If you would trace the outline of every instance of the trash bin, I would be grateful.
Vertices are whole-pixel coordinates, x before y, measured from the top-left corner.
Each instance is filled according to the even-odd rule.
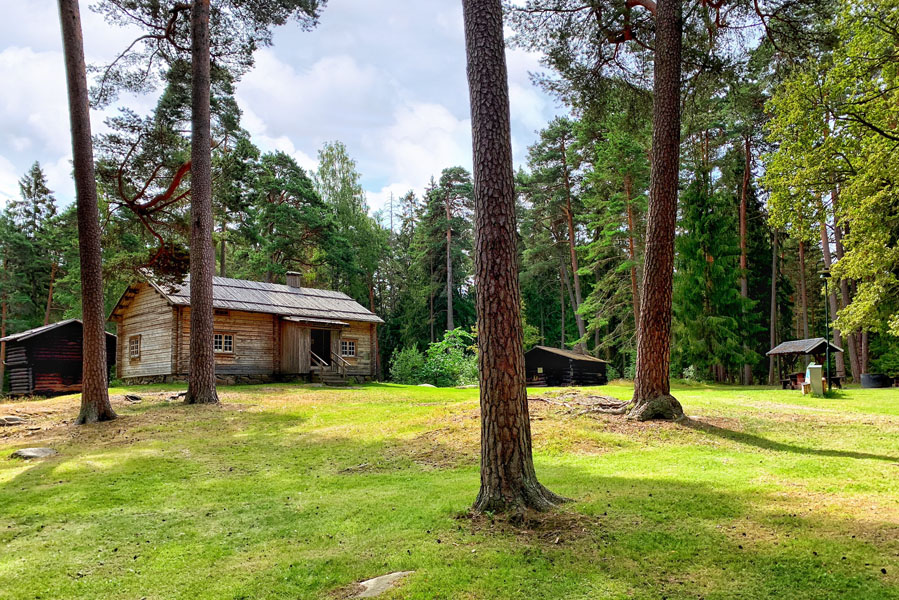
[[[810,363],[807,368],[806,373],[806,380],[811,386],[811,393],[817,395],[823,395],[824,391],[822,373],[822,366],[814,363]]]

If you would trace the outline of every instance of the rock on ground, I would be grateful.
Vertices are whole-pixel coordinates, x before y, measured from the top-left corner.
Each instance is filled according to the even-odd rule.
[[[423,384],[418,384],[418,387],[424,387],[435,388],[436,386],[431,384],[425,383],[421,383]]]
[[[10,456],[10,458],[17,458],[27,460],[45,458],[56,455],[58,452],[50,448],[42,447],[44,448],[26,448],[15,451]]]
[[[24,424],[27,420],[19,416],[11,415],[7,415],[5,416],[0,416],[0,426],[10,426]]]
[[[364,588],[353,598],[369,598],[376,597],[384,593],[393,587],[400,580],[414,571],[402,571],[388,574],[364,581],[359,584]]]

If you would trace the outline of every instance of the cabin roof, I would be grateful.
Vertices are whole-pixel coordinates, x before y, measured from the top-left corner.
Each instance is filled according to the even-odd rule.
[[[589,362],[608,363],[607,361],[591,356],[568,350],[538,345],[531,349],[538,349],[559,355],[573,360]]]
[[[220,309],[272,314],[288,317],[298,317],[324,320],[342,324],[346,321],[355,321],[383,323],[382,319],[343,293],[331,290],[291,286],[238,279],[213,277],[213,308]],[[147,282],[173,306],[190,306],[190,281],[189,276],[183,283],[170,287],[157,284],[151,280]],[[110,317],[115,317],[124,306],[128,295],[127,290]]]
[[[24,341],[62,327],[75,323],[82,325],[82,321],[78,319],[68,319],[43,326],[7,336],[1,339],[2,342],[15,342]],[[114,338],[116,336],[106,331],[106,335]]]
[[[824,337],[813,338],[787,341],[780,344],[768,351],[767,355],[799,354],[803,355],[816,354],[824,354],[828,342]],[[840,352],[844,350],[831,343],[829,343],[831,351]]]

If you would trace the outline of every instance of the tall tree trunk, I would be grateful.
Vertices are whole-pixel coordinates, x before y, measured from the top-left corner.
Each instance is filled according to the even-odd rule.
[[[832,260],[829,237],[827,231],[826,224],[822,210],[822,219],[820,225],[820,231],[824,264],[825,270],[830,271],[832,264]],[[830,319],[835,319],[838,309],[836,289],[829,289],[828,297],[824,300],[829,303]],[[840,377],[845,377],[845,362],[843,353],[835,353],[835,359],[836,375]],[[837,327],[831,327],[833,344],[841,348],[843,344],[841,333]]]
[[[433,257],[430,263],[429,293],[429,315],[430,337],[430,342],[435,343],[435,323],[434,300],[433,282],[434,278]]]
[[[226,221],[223,217],[221,231],[222,234],[220,242],[220,276],[223,278],[227,277],[226,262],[226,238],[227,226]]]
[[[861,373],[859,361],[858,344],[859,337],[857,332],[851,332],[846,336],[847,340],[847,349],[850,360],[850,367],[854,383],[859,382]],[[843,229],[835,216],[834,232],[835,244],[835,249],[838,261],[842,260],[844,252],[842,241]],[[849,283],[847,279],[841,278],[839,282],[839,286],[841,298],[841,308],[846,308],[851,302],[849,291]],[[836,207],[833,208],[836,216]]]
[[[630,275],[631,280],[632,302],[636,331],[639,332],[640,328],[640,296],[638,284],[636,260],[635,227],[632,205],[632,184],[630,174],[626,174],[624,178],[624,182],[626,206],[628,229],[628,246],[629,258],[631,262]]]
[[[777,344],[777,284],[779,275],[778,254],[778,233],[775,229],[773,233],[772,250],[771,279],[771,294],[769,324],[769,346],[772,350]],[[770,385],[775,385],[777,382],[776,359],[775,355],[769,355],[769,368],[768,381]]]
[[[566,328],[565,299],[565,289],[564,284],[565,274],[560,264],[560,301],[561,317],[560,340],[560,349],[565,349],[565,332]]]
[[[573,313],[577,318],[577,303],[569,276],[567,266],[564,260],[560,258],[560,270],[568,295],[570,305],[572,308]],[[579,350],[583,347],[578,344],[576,347]]]
[[[574,223],[571,192],[571,185],[569,171],[567,163],[567,148],[563,137],[561,144],[562,167],[566,196],[566,205],[565,210],[567,222],[570,263],[574,286],[574,298],[573,309],[580,339],[585,339],[586,329],[584,319],[579,310],[582,303],[582,296],[576,247],[576,232]],[[586,353],[583,341],[574,346],[580,353]]]
[[[446,240],[446,262],[447,278],[446,283],[447,305],[447,330],[451,330],[455,329],[453,315],[453,270],[451,246],[452,242],[452,234],[451,223],[452,215],[449,192],[447,192],[446,201],[446,217],[447,221]]]
[[[111,406],[108,394],[105,321],[102,273],[101,234],[93,157],[88,94],[79,6],[77,0],[59,0],[59,5],[66,73],[73,152],[73,160],[76,195],[82,298],[83,347],[81,408],[75,423],[80,424],[111,420],[117,417]]]
[[[679,176],[682,13],[681,0],[658,0],[654,15],[656,26],[654,76],[653,128],[650,197],[648,211],[637,358],[634,399],[628,418],[642,420],[659,418],[676,419],[683,416],[682,406],[670,393],[669,369],[670,357],[671,311],[675,228]]]
[[[51,264],[51,270],[49,280],[49,284],[48,293],[43,325],[45,326],[50,323],[51,312],[54,293],[55,278],[58,270],[58,264],[55,258]]]
[[[213,345],[214,321],[213,298],[213,279],[215,272],[215,260],[212,233],[210,96],[210,79],[209,0],[193,0],[191,15],[192,49],[192,128],[191,151],[191,200],[190,287],[190,365],[186,403],[191,404],[217,403],[214,350]]]
[[[745,319],[745,304],[748,300],[748,275],[747,252],[747,211],[748,193],[751,174],[751,142],[750,137],[747,133],[745,140],[745,163],[739,212],[740,256],[740,289],[744,304],[743,310]],[[747,363],[743,366],[742,384],[749,386],[752,382],[753,378],[751,365]],[[748,346],[744,341],[744,352],[748,352]]]
[[[478,287],[477,302],[481,422],[481,487],[473,509],[479,511],[517,511],[527,508],[547,510],[563,500],[538,483],[532,457],[530,424],[525,381],[522,321],[516,245],[514,178],[511,148],[509,103],[501,0],[463,0],[463,5],[472,126],[475,211],[475,256]]]
[[[370,341],[371,345],[372,360],[374,365],[374,374],[377,380],[381,381],[381,367],[379,346],[379,342],[377,334],[376,328],[373,324],[372,329],[372,333]],[[369,296],[370,310],[373,314],[375,313],[374,288],[373,282],[370,282],[369,289]]]
[[[0,340],[6,336],[6,331],[8,315],[8,305],[5,290],[0,297]],[[5,374],[5,366],[6,342],[0,342],[0,396],[4,394]],[[7,265],[7,261],[4,257],[3,266],[3,270],[6,274]]]
[[[801,314],[800,316],[803,339],[809,339],[808,306],[806,283],[805,250],[805,241],[799,240],[799,282],[801,309]],[[806,365],[808,361],[806,357],[805,361]]]

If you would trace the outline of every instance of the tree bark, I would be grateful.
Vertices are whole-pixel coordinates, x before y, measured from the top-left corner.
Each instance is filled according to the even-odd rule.
[[[111,406],[108,395],[104,295],[102,275],[101,235],[93,156],[88,94],[79,6],[77,0],[59,0],[60,16],[66,72],[73,154],[73,161],[76,195],[82,299],[83,343],[81,408],[75,423],[82,424],[116,419],[116,415]]]
[[[626,206],[628,229],[628,243],[629,257],[631,261],[630,276],[631,280],[632,302],[635,324],[635,331],[639,332],[640,328],[640,297],[637,277],[636,258],[636,249],[634,229],[634,220],[633,211],[631,203],[632,197],[632,183],[629,173],[624,176],[624,182]]]
[[[473,509],[477,511],[520,511],[527,508],[547,510],[564,500],[540,484],[537,479],[532,457],[530,424],[525,383],[520,294],[517,263],[514,180],[511,146],[509,102],[501,0],[463,0],[463,5],[472,126],[475,215],[475,244],[481,423],[481,487]]]
[[[374,375],[377,381],[381,381],[381,367],[379,347],[379,342],[376,329],[376,325],[372,324],[370,340],[372,356],[372,360],[374,368]],[[374,287],[373,282],[370,282],[369,289],[369,295],[370,311],[375,314]]]
[[[49,280],[49,285],[47,301],[46,305],[43,325],[46,326],[50,323],[51,314],[54,291],[55,278],[58,270],[58,264],[55,259],[51,264],[51,270]]]
[[[453,307],[453,271],[451,245],[452,243],[452,232],[451,225],[452,213],[450,203],[450,196],[449,191],[447,191],[445,203],[447,224],[446,237],[446,262],[447,278],[446,282],[447,304],[447,330],[454,330]]]
[[[222,235],[220,243],[220,261],[219,259],[220,267],[220,276],[223,278],[227,277],[226,264],[226,236],[227,228],[225,220],[223,218],[221,231]]]
[[[191,195],[190,292],[191,297],[190,326],[190,350],[188,387],[185,404],[205,404],[218,402],[215,373],[215,360],[213,344],[214,322],[213,297],[213,279],[215,272],[215,261],[212,231],[210,96],[210,77],[209,0],[193,0],[191,12],[192,51],[192,128],[191,151]]]
[[[0,338],[6,337],[6,331],[8,315],[8,305],[5,290],[0,298]],[[0,396],[3,395],[5,387],[5,368],[6,342],[0,342]],[[7,261],[4,257],[3,266],[3,271],[6,272],[7,266]]]
[[[769,324],[769,346],[772,350],[777,344],[777,283],[779,275],[778,260],[778,233],[775,229],[773,233],[772,250],[771,279],[771,294]],[[769,368],[768,381],[770,385],[775,385],[777,382],[776,359],[775,355],[769,355]]]
[[[847,350],[849,354],[851,371],[854,382],[859,382],[861,373],[859,361],[858,344],[859,337],[857,332],[852,332],[846,335],[847,341]],[[835,217],[834,231],[835,245],[835,249],[838,261],[843,258],[844,250],[842,242],[843,229]],[[851,303],[851,299],[849,291],[849,282],[844,278],[840,278],[839,285],[842,308],[846,308]],[[836,207],[834,210],[836,216]]]
[[[560,275],[560,303],[561,317],[560,340],[560,349],[565,349],[565,334],[566,326],[565,303],[565,292],[564,283],[565,275],[561,265],[559,271]]]
[[[808,305],[806,285],[805,247],[805,242],[802,240],[799,241],[799,281],[801,308],[801,322],[802,332],[805,339],[809,339],[808,310]]]
[[[669,369],[670,357],[671,311],[675,228],[679,174],[682,19],[681,0],[658,0],[655,12],[656,33],[655,42],[653,120],[651,175],[640,318],[635,386],[633,406],[627,418],[642,420],[657,419],[677,419],[683,416],[682,406],[670,393]]]
[[[750,137],[748,134],[745,139],[745,163],[741,194],[739,213],[740,255],[740,289],[744,304],[743,310],[745,315],[745,304],[748,300],[748,275],[747,252],[747,213],[748,191],[751,174],[751,145]],[[752,382],[753,378],[751,365],[747,363],[743,366],[742,384],[749,386]],[[744,351],[748,351],[748,346],[744,341]]]
[[[586,328],[583,316],[579,312],[582,301],[582,297],[576,248],[576,232],[574,223],[571,193],[571,185],[569,171],[567,163],[567,148],[563,137],[561,143],[562,170],[566,194],[566,205],[565,210],[567,222],[569,250],[574,289],[573,298],[573,309],[580,339],[583,340],[586,334]],[[575,347],[580,353],[585,353],[584,342],[579,342]]]
[[[830,242],[823,214],[820,226],[820,231],[824,264],[825,270],[830,271],[832,264],[832,259],[830,247]],[[836,289],[832,289],[825,300],[829,305],[830,312],[829,316],[831,320],[836,317],[838,309]],[[842,353],[835,353],[835,364],[837,377],[845,377],[845,364],[843,352]],[[832,326],[832,339],[834,344],[842,349],[843,345],[841,332],[838,328]]]

